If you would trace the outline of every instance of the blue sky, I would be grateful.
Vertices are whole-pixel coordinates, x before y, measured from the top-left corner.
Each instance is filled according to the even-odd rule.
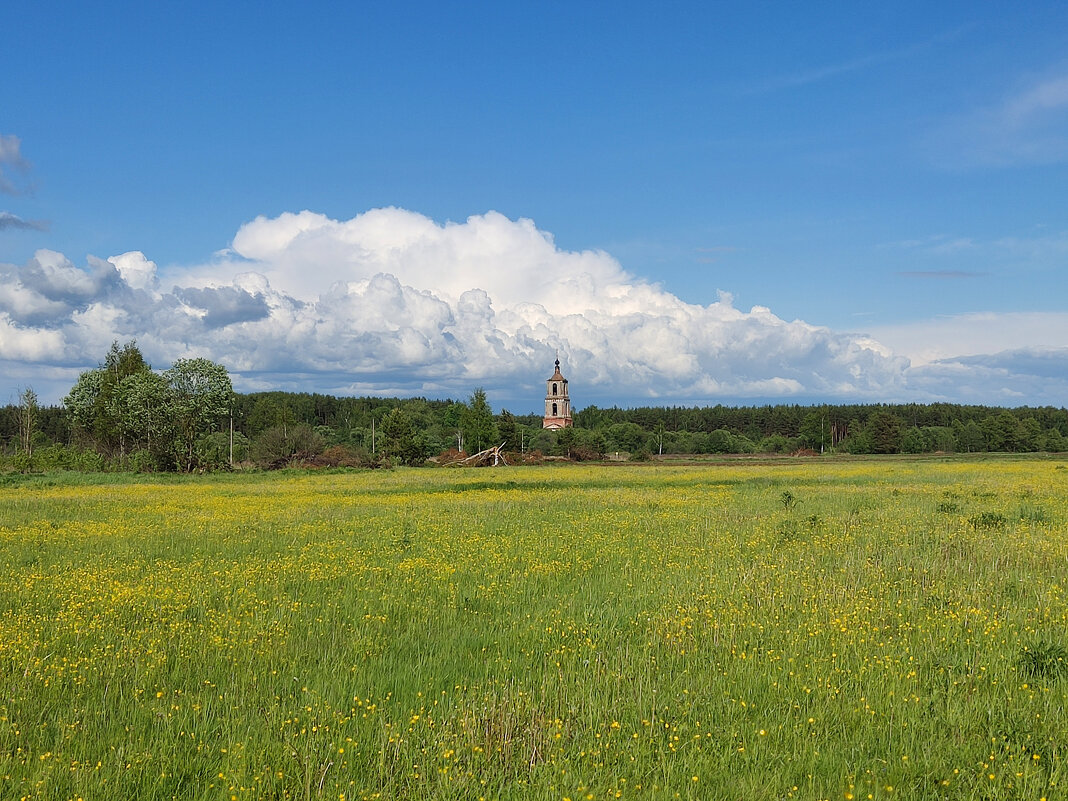
[[[0,403],[28,385],[53,402],[117,340],[136,339],[157,368],[181,356],[205,355],[225,363],[239,387],[463,397],[483,385],[496,406],[535,411],[557,350],[571,379],[576,404],[939,401],[1063,406],[1068,382],[1068,11],[1059,3],[726,4],[536,3],[276,4],[67,4],[40,2],[7,10],[0,83]]]

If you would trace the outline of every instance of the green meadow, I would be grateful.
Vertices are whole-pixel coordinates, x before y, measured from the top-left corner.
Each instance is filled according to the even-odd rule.
[[[708,465],[576,466],[261,474],[197,477],[8,477],[0,497],[0,799],[719,799],[1064,799],[1068,762],[1068,460],[1004,458],[736,461]]]

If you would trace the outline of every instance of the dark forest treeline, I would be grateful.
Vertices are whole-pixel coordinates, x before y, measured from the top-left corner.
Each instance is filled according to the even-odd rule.
[[[69,410],[61,406],[39,407],[35,415],[30,450],[27,454],[23,410],[18,404],[0,408],[0,447],[6,464],[17,469],[183,469],[224,467],[233,461],[273,467],[327,456],[340,464],[381,464],[383,457],[415,465],[446,450],[472,452],[504,442],[508,450],[590,458],[619,454],[639,458],[652,454],[791,453],[804,449],[819,452],[877,453],[1065,451],[1068,447],[1068,409],[1049,407],[1007,408],[956,404],[869,404],[606,408],[591,406],[574,413],[575,428],[556,433],[542,431],[540,416],[492,413],[480,389],[468,401],[334,396],[315,393],[265,392],[233,395],[229,410],[200,435],[186,465],[153,461],[103,445],[76,425]]]
[[[944,403],[912,404],[848,404],[809,406],[793,404],[745,406],[610,408],[587,407],[575,416],[576,425],[595,430],[618,431],[621,426],[635,426],[647,435],[641,444],[646,448],[671,453],[791,452],[802,449],[862,453],[1015,451],[1064,451],[1068,432],[1068,409],[1049,407],[1007,408]]]
[[[154,370],[133,341],[113,344],[97,368],[84,371],[59,406],[40,407],[33,389],[22,390],[17,404],[0,408],[0,469],[25,472],[62,469],[87,470],[184,471],[232,468],[237,465],[273,468],[295,465],[380,467],[397,463],[418,465],[446,452],[473,454],[495,446],[534,459],[543,454],[586,460],[606,457],[642,459],[654,454],[794,453],[799,451],[873,453],[1065,451],[1068,447],[1068,411],[1064,408],[1006,408],[956,404],[798,405],[608,408],[588,407],[574,414],[574,426],[554,432],[542,429],[540,416],[493,412],[482,389],[476,389],[467,401],[337,396],[314,393],[272,392],[234,393],[226,367],[202,358],[178,359],[168,370]]]

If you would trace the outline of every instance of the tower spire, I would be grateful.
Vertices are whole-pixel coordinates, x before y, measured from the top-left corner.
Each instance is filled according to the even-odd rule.
[[[554,373],[547,381],[547,391],[545,399],[545,414],[543,418],[543,428],[556,430],[572,426],[572,421],[567,379],[561,374],[560,367],[559,353],[557,350]]]

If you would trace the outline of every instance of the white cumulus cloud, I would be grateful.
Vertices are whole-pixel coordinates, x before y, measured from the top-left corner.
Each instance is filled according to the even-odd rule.
[[[909,381],[909,362],[872,336],[835,331],[800,320],[784,321],[767,308],[737,309],[727,292],[707,305],[691,304],[628,272],[605,251],[563,251],[529,219],[512,220],[493,212],[445,225],[408,210],[384,207],[341,221],[308,211],[258,218],[239,228],[230,249],[195,267],[159,269],[142,251],[132,251],[77,267],[60,254],[42,250],[24,266],[0,265],[0,362],[64,368],[95,366],[113,340],[135,339],[150,362],[163,368],[179,357],[202,355],[227,365],[240,389],[280,388],[304,391],[465,396],[478,385],[517,411],[536,410],[556,352],[564,361],[578,408],[589,403],[703,403],[799,399],[898,400],[942,393],[945,385],[930,377],[926,390]],[[973,365],[972,372],[996,383],[999,372],[989,364]]]

